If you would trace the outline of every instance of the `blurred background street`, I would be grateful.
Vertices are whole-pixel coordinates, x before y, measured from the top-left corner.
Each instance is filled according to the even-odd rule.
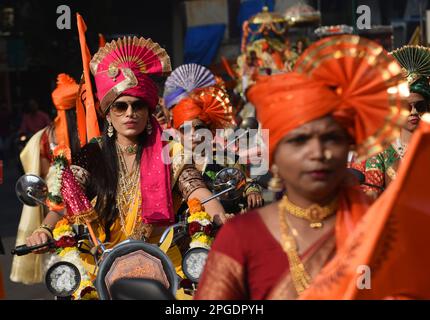
[[[2,239],[5,251],[5,255],[0,255],[0,263],[7,299],[53,299],[52,295],[48,291],[44,283],[37,285],[25,285],[12,282],[9,278],[12,260],[11,249],[15,247],[15,238],[21,213],[22,205],[17,198],[15,194],[15,183],[20,175],[19,169],[14,159],[10,158],[4,165],[4,171],[3,184],[0,185],[0,235]]]

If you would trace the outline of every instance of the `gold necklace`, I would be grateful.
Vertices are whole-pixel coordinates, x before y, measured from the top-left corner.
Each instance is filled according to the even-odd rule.
[[[116,143],[117,145],[121,151],[122,152],[124,152],[128,154],[136,154],[137,152],[137,144],[136,144],[125,146],[122,145],[117,142]]]
[[[329,205],[321,207],[317,204],[314,204],[309,207],[304,209],[295,205],[288,199],[287,195],[284,195],[281,201],[280,206],[292,215],[309,221],[311,228],[321,228],[323,225],[322,221],[326,218],[335,213],[337,208],[337,198],[332,201]]]
[[[132,172],[128,174],[126,165],[125,160],[119,148],[117,148],[117,152],[119,161],[119,171],[118,184],[116,198],[117,207],[118,207],[121,225],[124,234],[127,234],[126,229],[126,224],[125,220],[130,210],[132,210],[132,206],[134,201],[134,198],[140,194],[138,188],[140,187],[139,182],[140,173],[139,166],[134,163]],[[132,228],[131,234],[133,234],[136,226],[136,219]]]
[[[286,216],[286,211],[284,207],[281,202],[278,209],[280,222],[281,240],[281,244],[284,251],[287,255],[289,263],[291,278],[292,276],[293,283],[298,294],[302,293],[306,289],[308,288],[311,282],[311,278],[307,272],[303,263],[302,262],[298,253],[297,245],[294,236],[289,232],[289,228]]]

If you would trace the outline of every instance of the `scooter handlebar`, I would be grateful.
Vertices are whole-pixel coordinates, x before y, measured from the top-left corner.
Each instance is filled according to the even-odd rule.
[[[26,255],[33,252],[35,250],[40,249],[44,247],[50,247],[50,249],[53,245],[53,242],[51,241],[46,243],[33,246],[22,245],[15,248],[11,250],[11,254],[14,255],[21,256]]]

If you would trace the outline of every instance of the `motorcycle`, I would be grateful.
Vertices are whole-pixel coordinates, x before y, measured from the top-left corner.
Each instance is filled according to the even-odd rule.
[[[99,299],[106,300],[129,296],[128,290],[140,291],[136,289],[131,289],[116,283],[122,279],[151,279],[162,285],[169,293],[169,297],[175,296],[179,288],[185,293],[192,296],[196,290],[209,250],[201,247],[190,248],[186,246],[182,251],[182,268],[185,275],[192,285],[187,287],[176,273],[172,262],[166,253],[169,248],[189,238],[189,225],[187,221],[188,209],[179,216],[179,221],[175,224],[166,228],[160,239],[158,245],[148,243],[143,240],[125,240],[109,250],[97,238],[97,244],[93,240],[87,227],[82,225],[74,225],[75,240],[81,252],[91,253],[96,261],[97,273],[94,283]],[[71,299],[72,294],[76,291],[82,281],[81,274],[76,265],[65,261],[59,261],[51,266],[45,275],[45,283],[49,291],[58,299]],[[31,206],[44,205],[48,192],[46,184],[40,177],[33,175],[24,175],[16,183],[16,193],[20,202]],[[200,203],[203,204],[215,198],[226,197],[235,197],[243,192],[243,188],[246,182],[244,175],[240,170],[233,168],[225,168],[216,175],[214,185],[218,192]],[[52,240],[45,244],[29,247],[25,245],[19,246],[12,250],[11,254],[22,255],[27,254],[46,246],[51,249],[57,249],[56,241]],[[153,281],[151,289],[144,290],[151,298],[151,293],[157,290],[156,286]]]

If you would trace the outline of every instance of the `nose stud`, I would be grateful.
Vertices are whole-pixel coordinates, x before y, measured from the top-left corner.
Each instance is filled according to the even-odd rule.
[[[331,151],[329,150],[325,150],[324,153],[324,157],[326,160],[330,160],[331,159],[333,155]]]

